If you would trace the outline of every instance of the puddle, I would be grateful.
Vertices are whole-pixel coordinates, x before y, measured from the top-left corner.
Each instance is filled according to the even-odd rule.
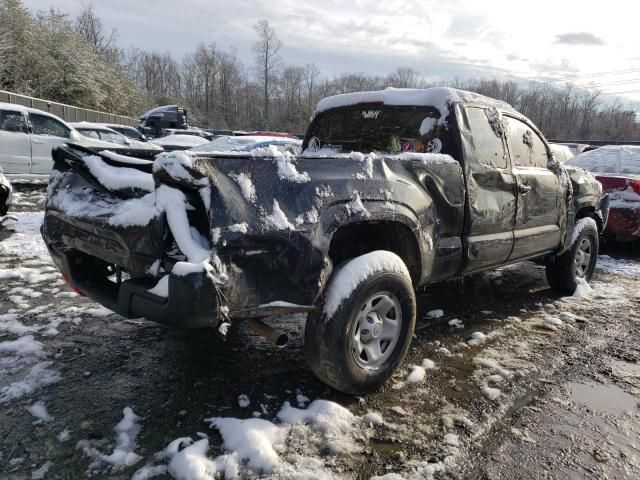
[[[638,399],[615,385],[606,385],[593,382],[581,383],[571,382],[569,386],[571,390],[571,396],[573,401],[580,403],[598,412],[615,415],[621,415],[627,410],[637,410]]]

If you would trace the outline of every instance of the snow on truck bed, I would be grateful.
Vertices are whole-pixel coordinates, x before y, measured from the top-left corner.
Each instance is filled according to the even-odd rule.
[[[410,89],[389,87],[384,90],[378,91],[370,91],[342,94],[324,98],[319,102],[311,120],[318,114],[330,109],[364,103],[381,103],[385,105],[402,106],[428,106],[435,107],[441,114],[439,123],[443,122],[449,114],[449,106],[456,102],[466,102],[492,106],[505,110],[514,111],[509,104],[475,93],[451,88],[439,87],[424,89]]]

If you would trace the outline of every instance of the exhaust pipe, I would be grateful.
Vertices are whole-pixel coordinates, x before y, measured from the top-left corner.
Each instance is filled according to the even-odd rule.
[[[259,336],[261,336],[271,343],[279,348],[284,348],[288,343],[288,335],[285,333],[266,324],[260,320],[256,319],[248,319],[247,322],[250,329]]]

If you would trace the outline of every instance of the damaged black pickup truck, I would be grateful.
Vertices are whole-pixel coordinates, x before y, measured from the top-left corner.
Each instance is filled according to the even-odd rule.
[[[416,317],[415,288],[524,260],[537,259],[546,264],[549,285],[562,294],[571,294],[579,283],[591,279],[597,258],[599,235],[607,222],[608,200],[597,181],[584,170],[560,165],[535,125],[506,104],[476,94],[445,88],[418,90],[391,89],[334,96],[320,101],[302,144],[306,153],[298,157],[270,148],[251,152],[200,154],[185,152],[159,154],[154,161],[133,159],[108,152],[94,153],[69,144],[55,151],[42,234],[55,262],[73,288],[126,317],[143,317],[174,327],[226,327],[230,322],[307,311],[306,342],[310,366],[319,378],[340,391],[356,394],[380,388],[403,359],[411,340]]]

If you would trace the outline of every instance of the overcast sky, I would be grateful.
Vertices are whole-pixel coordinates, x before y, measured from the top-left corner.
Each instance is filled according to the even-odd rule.
[[[451,79],[455,76],[547,80],[575,77],[578,85],[596,85],[606,92],[633,92],[624,96],[640,101],[640,37],[638,33],[639,3],[621,0],[593,1],[539,0],[535,2],[491,0],[254,0],[106,0],[94,2],[96,11],[106,24],[117,29],[119,46],[164,52],[169,51],[178,57],[193,50],[197,44],[214,42],[222,48],[234,47],[239,58],[247,65],[251,62],[251,44],[256,38],[251,26],[261,19],[267,19],[274,27],[283,44],[281,55],[285,62],[295,64],[316,63],[325,75],[354,72],[385,75],[398,66],[410,65],[429,80]],[[75,15],[81,9],[81,0],[23,0],[31,10],[45,10],[54,5],[59,10]]]

